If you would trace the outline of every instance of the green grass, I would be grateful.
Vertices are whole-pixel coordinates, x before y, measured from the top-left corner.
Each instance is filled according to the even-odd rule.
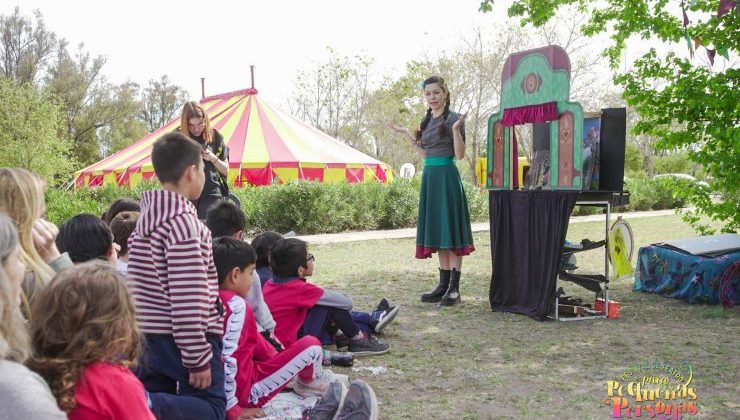
[[[355,359],[356,366],[386,366],[387,373],[373,377],[369,372],[354,373],[350,369],[334,368],[337,372],[364,379],[374,387],[380,401],[381,419],[593,418],[609,418],[610,412],[603,402],[606,397],[606,380],[615,380],[628,367],[640,362],[658,360],[677,366],[686,359],[694,366],[694,385],[698,395],[699,417],[737,418],[740,414],[737,403],[739,362],[736,339],[740,334],[740,318],[736,311],[701,305],[690,305],[651,294],[633,292],[631,279],[610,282],[610,298],[619,301],[623,308],[619,319],[605,319],[564,322],[538,322],[521,315],[492,312],[488,303],[488,291],[491,272],[489,233],[475,234],[477,252],[464,260],[462,283],[463,304],[452,308],[437,309],[434,305],[420,302],[419,295],[436,285],[437,259],[414,260],[414,239],[381,240],[310,246],[317,260],[313,281],[323,286],[349,292],[358,310],[369,309],[383,296],[403,307],[398,317],[382,337],[392,345],[388,355]],[[696,234],[677,216],[630,219],[638,246]],[[603,238],[603,223],[581,223],[570,225],[568,239],[577,242],[586,237],[595,240]],[[603,272],[603,248],[578,254],[579,271]],[[563,284],[567,294],[593,300],[593,294],[574,285]]]

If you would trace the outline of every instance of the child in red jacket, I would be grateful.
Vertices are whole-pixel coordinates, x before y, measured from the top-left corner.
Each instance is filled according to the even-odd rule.
[[[315,259],[308,251],[308,243],[296,238],[288,238],[277,241],[270,250],[270,262],[273,273],[273,278],[264,284],[263,296],[277,324],[275,334],[282,343],[287,345],[302,336],[318,336],[336,327],[349,339],[348,350],[356,356],[385,354],[390,350],[388,344],[361,330],[351,314],[352,299],[344,293],[322,288],[305,280],[313,274]]]
[[[256,409],[262,406],[297,376],[294,391],[301,396],[322,396],[329,385],[322,380],[322,364],[323,352],[317,338],[307,336],[289,345],[279,353],[258,331],[252,310],[245,298],[250,289],[257,255],[249,244],[232,238],[223,237],[213,240],[214,259],[218,273],[220,290],[219,294],[225,309],[223,350],[227,407],[227,418],[232,419],[244,414],[265,415]]]

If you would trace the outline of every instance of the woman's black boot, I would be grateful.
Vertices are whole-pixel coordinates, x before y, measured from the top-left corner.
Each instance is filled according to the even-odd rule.
[[[449,287],[444,295],[441,299],[441,305],[446,306],[452,306],[461,301],[459,290],[459,285],[461,273],[453,268],[450,274],[450,278]]]
[[[432,291],[424,294],[420,297],[422,302],[439,302],[445,294],[449,286],[451,274],[450,270],[439,269],[439,275],[440,277],[438,286]]]

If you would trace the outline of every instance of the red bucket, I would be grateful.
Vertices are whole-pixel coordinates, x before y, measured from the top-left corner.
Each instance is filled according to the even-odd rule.
[[[618,318],[620,310],[622,309],[618,301],[610,300],[608,305],[609,309],[607,316],[609,318]],[[594,305],[594,310],[597,312],[604,312],[604,298],[596,298]]]

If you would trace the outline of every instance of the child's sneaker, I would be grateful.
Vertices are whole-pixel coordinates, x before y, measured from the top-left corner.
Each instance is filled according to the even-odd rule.
[[[349,345],[348,350],[356,356],[377,355],[388,353],[389,349],[389,345],[366,333],[361,333],[361,338],[357,339],[351,339]]]
[[[299,378],[295,383],[293,387],[293,391],[300,396],[305,397],[319,396],[323,396],[326,392],[329,387],[329,383],[322,380],[322,378],[318,378],[309,382],[305,382]]]
[[[375,311],[385,311],[390,310],[391,306],[389,302],[386,298],[382,298],[374,310]]]
[[[335,337],[335,341],[337,349],[337,351],[347,351],[349,346],[350,339],[343,334],[337,334]]]
[[[397,314],[400,309],[398,306],[394,306],[384,311],[380,315],[377,324],[373,327],[375,334],[381,334],[383,329],[395,318]]]
[[[376,395],[370,386],[362,380],[355,380],[350,386],[344,402],[336,418],[343,420],[357,419],[370,420],[378,420],[378,404]]]
[[[349,388],[341,381],[329,383],[329,388],[316,405],[308,411],[308,420],[331,420],[335,419],[338,413],[339,409],[343,404]]]

